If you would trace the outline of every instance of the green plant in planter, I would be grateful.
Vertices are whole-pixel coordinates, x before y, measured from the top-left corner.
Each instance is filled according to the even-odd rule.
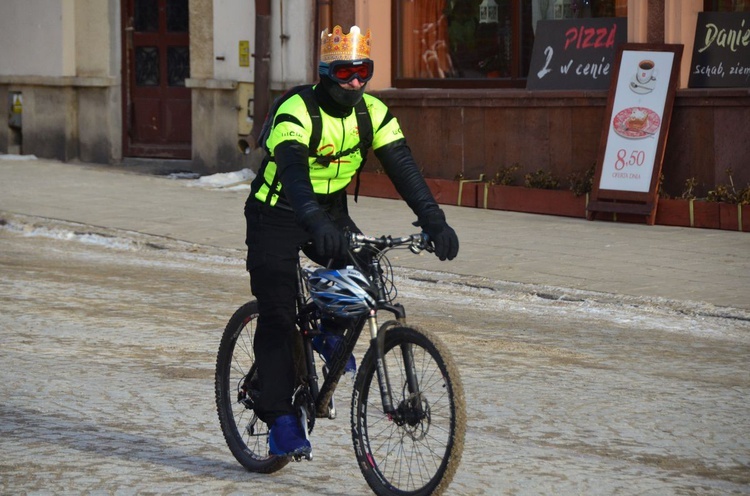
[[[546,189],[557,189],[559,186],[559,182],[550,172],[540,169],[534,172],[526,174],[524,184],[527,188]]]
[[[493,178],[490,182],[491,184],[504,185],[511,185],[515,180],[515,172],[520,168],[519,164],[513,164],[513,165],[500,168]]]
[[[682,193],[681,198],[688,200],[692,200],[696,198],[696,196],[693,191],[696,186],[697,186],[698,182],[696,178],[692,177],[686,180],[685,184],[685,188]]]
[[[669,199],[671,196],[664,190],[663,186],[665,177],[663,173],[659,175],[659,180],[657,186],[657,194],[658,198],[667,199]]]
[[[570,189],[574,194],[576,196],[582,196],[591,192],[593,188],[593,181],[595,173],[595,166],[593,166],[583,171],[578,171],[571,173],[568,177]]]
[[[715,189],[709,191],[707,197],[707,201],[735,204],[750,204],[750,184],[738,191],[735,187],[733,177],[733,170],[729,167],[725,172],[727,175],[729,180],[729,184],[718,184]]]
[[[715,189],[708,192],[707,200],[712,202],[731,203],[736,203],[735,198],[735,194],[725,185],[717,185]]]

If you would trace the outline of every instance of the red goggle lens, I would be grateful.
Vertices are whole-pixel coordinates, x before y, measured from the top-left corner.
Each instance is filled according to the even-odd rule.
[[[331,67],[330,74],[333,79],[340,83],[347,83],[351,81],[355,78],[359,79],[362,83],[369,81],[372,76],[372,64],[364,63],[360,64],[338,64]]]

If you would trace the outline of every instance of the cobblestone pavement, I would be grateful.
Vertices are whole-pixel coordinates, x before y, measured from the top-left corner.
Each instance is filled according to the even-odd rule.
[[[1,494],[239,494],[346,495],[371,493],[355,464],[349,431],[349,386],[337,393],[340,415],[335,421],[319,421],[313,433],[314,461],[290,465],[274,475],[249,474],[234,461],[220,434],[213,398],[213,367],[221,331],[234,309],[244,302],[249,290],[241,253],[133,233],[18,217],[0,227],[0,479]],[[525,494],[717,495],[750,493],[750,314],[744,310],[650,298],[628,297],[534,285],[508,283],[405,268],[397,282],[412,323],[431,329],[449,344],[459,365],[466,391],[469,422],[463,461],[448,494],[466,495]]]

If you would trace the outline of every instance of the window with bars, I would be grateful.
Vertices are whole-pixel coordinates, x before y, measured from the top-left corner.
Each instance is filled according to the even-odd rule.
[[[140,37],[135,50],[135,84],[140,87],[158,87],[165,83],[170,87],[184,87],[186,78],[190,76],[190,54],[185,35],[189,33],[189,9],[188,0],[133,0],[133,25],[135,33]],[[165,60],[166,67],[161,66]]]

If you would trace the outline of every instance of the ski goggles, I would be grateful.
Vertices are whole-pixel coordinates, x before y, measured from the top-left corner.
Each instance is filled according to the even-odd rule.
[[[357,61],[345,60],[335,61],[328,63],[322,61],[319,65],[319,74],[327,76],[334,81],[340,84],[348,83],[357,78],[362,84],[367,82],[373,77],[374,63],[371,59],[362,59]]]

